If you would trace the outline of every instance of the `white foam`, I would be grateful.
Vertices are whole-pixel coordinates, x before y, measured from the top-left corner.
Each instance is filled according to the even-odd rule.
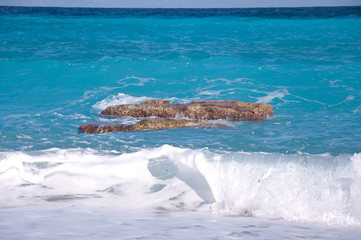
[[[356,172],[361,179],[361,153],[356,153],[358,154],[354,154],[351,158],[353,166],[353,170],[354,168]]]
[[[360,114],[361,113],[361,109],[354,109],[352,112],[355,114]]]
[[[136,97],[122,93],[118,93],[117,95],[113,95],[109,96],[108,97],[93,105],[93,108],[97,110],[103,110],[109,106],[115,105],[128,104],[138,104],[147,100],[155,100],[158,98],[154,98],[145,96],[140,97]],[[185,103],[191,101],[187,99],[181,99],[174,97],[171,98],[167,98],[164,100],[168,100],[173,103]]]
[[[275,98],[281,99],[282,100],[284,96],[289,95],[290,95],[286,89],[279,89],[281,90],[277,90],[270,92],[265,93],[268,95],[261,97],[256,98],[258,99],[257,103],[268,103],[272,102]]]
[[[32,137],[28,135],[22,134],[18,135],[16,135],[17,138],[22,139],[32,139]]]
[[[358,200],[361,196],[358,189],[360,178],[355,172],[355,168],[348,164],[340,163],[336,165],[331,164],[338,160],[334,157],[314,156],[284,156],[276,154],[265,155],[261,154],[250,154],[246,160],[240,162],[232,161],[228,163],[219,164],[212,174],[214,183],[212,190],[216,199],[213,209],[217,213],[229,215],[241,215],[285,219],[297,221],[312,221],[330,224],[347,224],[361,226],[361,204]]]
[[[206,91],[201,91],[197,94],[200,95],[204,95],[215,96],[219,96],[221,94],[222,90],[204,90]]]
[[[154,81],[157,79],[153,78],[148,78],[133,76],[128,76],[124,78],[117,81],[117,83],[122,85],[122,87],[131,86],[131,85],[136,86],[144,86],[144,84],[150,81]]]
[[[103,110],[109,106],[115,105],[126,104],[137,104],[150,99],[149,97],[136,97],[132,96],[122,93],[118,93],[117,95],[113,95],[108,97],[97,103],[93,105],[93,109],[94,108],[98,110]]]
[[[66,150],[54,149],[37,152],[32,156],[21,152],[1,153],[0,170],[0,206],[11,206],[19,204],[19,200],[26,198],[34,198],[47,199],[52,196],[85,195],[94,194],[106,198],[112,193],[119,195],[116,203],[125,208],[143,208],[160,206],[171,207],[178,201],[187,203],[183,207],[194,207],[199,205],[203,200],[183,182],[175,179],[161,180],[151,175],[148,166],[149,159],[162,156],[163,149],[143,150],[131,154],[111,155],[103,155],[90,149],[70,149]],[[156,188],[165,184],[164,189],[160,192]],[[19,187],[26,183],[27,187]],[[168,202],[173,197],[174,201]]]
[[[249,216],[284,219],[298,221],[361,226],[361,189],[361,154],[336,156],[303,154],[287,155],[268,153],[221,152],[215,153],[204,149],[194,150],[164,145],[158,148],[141,150],[131,153],[103,153],[89,149],[51,149],[28,154],[21,152],[0,153],[0,206],[16,205],[20,200],[46,199],[50,196],[64,196],[95,195],[104,199],[116,199],[114,204],[118,204],[125,208],[142,208],[193,209],[205,202],[209,204],[215,214],[238,216]]]

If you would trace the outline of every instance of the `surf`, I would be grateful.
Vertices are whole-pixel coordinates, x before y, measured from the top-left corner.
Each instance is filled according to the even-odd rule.
[[[60,202],[66,195],[70,199],[84,198],[89,199],[112,199],[125,209],[155,209],[161,207],[170,211],[178,211],[178,207],[188,211],[207,205],[213,214],[225,216],[243,216],[270,219],[282,219],[295,221],[357,226],[361,226],[361,205],[359,201],[361,194],[359,188],[361,181],[361,154],[335,156],[302,154],[291,155],[257,152],[216,152],[205,149],[189,149],[164,145],[157,148],[142,149],[131,153],[121,153],[114,151],[110,153],[101,152],[90,149],[52,149],[30,153],[18,152],[1,153],[0,170],[1,188],[2,196],[8,196],[0,200],[3,206],[16,204],[25,200],[51,201],[57,198]]]

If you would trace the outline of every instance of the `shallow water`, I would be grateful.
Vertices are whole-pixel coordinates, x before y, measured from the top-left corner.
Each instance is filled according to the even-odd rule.
[[[287,222],[283,220],[269,220],[253,218],[233,218],[207,214],[203,212],[180,212],[160,213],[138,212],[127,212],[115,210],[106,210],[102,208],[85,206],[73,203],[60,206],[42,206],[41,210],[37,207],[32,207],[0,210],[4,220],[0,222],[0,233],[3,239],[97,239],[212,239],[216,240],[227,239],[355,239],[359,239],[360,233],[360,228],[327,226],[316,224]],[[12,224],[15,218],[17,224]]]

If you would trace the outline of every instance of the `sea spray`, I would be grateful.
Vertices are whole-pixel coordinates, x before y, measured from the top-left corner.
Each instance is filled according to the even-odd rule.
[[[28,154],[17,152],[1,153],[0,169],[3,194],[10,190],[14,197],[35,197],[46,199],[52,196],[81,196],[106,198],[115,193],[124,206],[135,208],[156,208],[160,206],[172,206],[172,199],[177,199],[187,208],[209,204],[213,212],[217,214],[233,216],[247,216],[333,224],[360,225],[360,192],[359,185],[361,180],[359,154],[338,156],[312,155],[290,155],[259,153],[231,152],[220,152],[216,153],[206,150],[191,150],[164,145],[158,148],[145,149],[132,153],[107,155],[93,150],[70,149],[66,150],[55,149]]]

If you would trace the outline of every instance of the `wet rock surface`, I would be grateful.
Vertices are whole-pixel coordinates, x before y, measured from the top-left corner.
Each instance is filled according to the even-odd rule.
[[[187,120],[157,119],[145,119],[133,125],[105,125],[101,123],[86,123],[80,126],[77,133],[88,133],[93,134],[109,132],[120,131],[136,131],[153,130],[157,130],[175,128],[194,127],[212,125],[204,120],[195,120],[197,121]]]
[[[92,134],[119,131],[133,131],[156,130],[175,128],[195,127],[210,128],[228,128],[225,125],[217,123],[211,123],[206,120],[215,120],[222,119],[230,121],[249,120],[261,120],[274,116],[272,106],[268,104],[258,103],[247,103],[239,101],[223,100],[195,101],[185,104],[173,104],[166,100],[148,100],[139,104],[134,104],[116,105],[110,106],[101,112],[102,115],[124,117],[148,118],[132,125],[113,125],[101,123],[85,123],[78,128],[78,133],[88,133]],[[155,118],[149,118],[147,117],[157,117]]]
[[[194,101],[188,104],[172,104],[165,100],[149,100],[139,104],[114,105],[108,107],[100,113],[103,115],[109,115],[123,117],[127,116],[134,117],[149,117],[172,118],[185,118],[199,120],[215,120],[222,119],[231,121],[246,120],[262,120],[273,116],[273,110],[272,105],[260,103],[247,103],[239,101],[222,100],[208,101]]]

